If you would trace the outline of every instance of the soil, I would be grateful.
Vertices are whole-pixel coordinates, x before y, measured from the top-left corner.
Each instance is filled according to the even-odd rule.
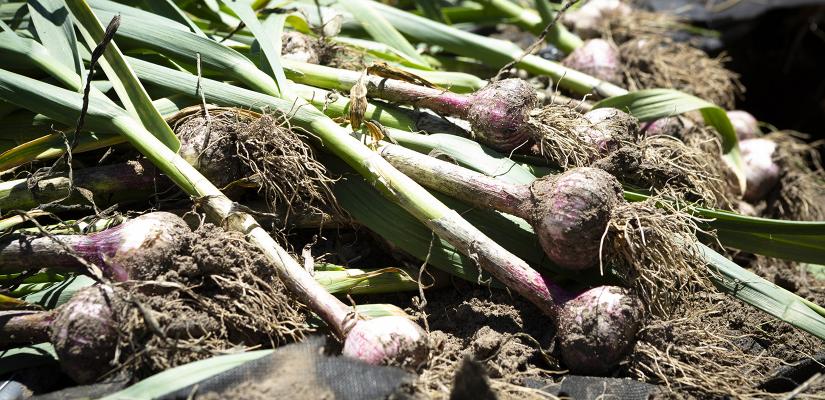
[[[750,264],[750,268],[758,275],[779,286],[817,304],[825,304],[825,276],[822,276],[818,266],[762,256],[756,256]],[[820,275],[816,275],[819,271]]]
[[[672,317],[650,320],[641,332],[638,343],[614,376],[633,378],[666,387],[661,391],[677,398],[721,398],[727,396],[769,396],[759,388],[779,366],[807,358],[825,350],[821,341],[733,298],[718,294],[697,294]],[[521,386],[530,381],[559,382],[565,375],[565,367],[560,362],[554,343],[555,332],[549,320],[530,304],[501,290],[472,287],[462,282],[450,289],[428,292],[426,306],[408,308],[410,314],[423,311],[427,313],[432,351],[427,363],[416,368],[407,365],[421,375],[411,392],[437,398],[449,398],[459,370],[467,368],[464,361],[467,356],[478,362],[493,392],[501,398],[542,398],[546,395]]]
[[[642,331],[625,373],[632,377],[667,386],[677,392],[698,398],[741,397],[766,397],[758,387],[770,378],[772,372],[785,363],[805,359],[825,349],[819,340],[771,317],[726,295],[702,293],[697,295],[681,309],[681,313],[667,321],[650,321]]]
[[[109,376],[125,376],[136,379],[185,363],[244,348],[261,347],[272,347],[302,339],[310,330],[302,307],[290,298],[275,272],[259,252],[238,233],[229,232],[210,224],[205,224],[182,239],[181,250],[164,270],[156,270],[157,275],[141,281],[130,281],[115,286],[122,300],[114,310],[121,334],[117,346],[116,372]]]
[[[116,285],[126,301],[117,304],[117,316],[121,332],[117,346],[116,369],[107,379],[125,375],[137,379],[177,365],[242,348],[271,347],[301,339],[311,330],[306,321],[306,311],[289,297],[274,271],[243,237],[208,224],[181,239],[183,251],[168,265],[145,268],[149,281]],[[462,388],[482,400],[494,392],[501,398],[525,398],[546,396],[523,385],[530,380],[557,382],[567,375],[555,344],[556,331],[550,319],[526,301],[504,290],[453,282],[450,288],[426,291],[426,300],[404,294],[356,298],[360,302],[388,302],[404,306],[429,332],[430,356],[422,363],[398,362],[405,368],[420,375],[407,391],[414,396],[449,398],[453,390]],[[823,342],[729,296],[702,289],[667,301],[668,310],[648,320],[628,358],[613,375],[665,386],[666,397],[685,398],[766,397],[760,386],[781,366],[825,351]],[[334,200],[329,198],[325,170],[308,162],[314,158],[310,148],[301,145],[303,137],[292,136],[273,141],[273,133],[294,132],[275,116],[253,117],[246,113],[217,112],[210,119],[193,112],[177,128],[197,138],[191,154],[198,160],[205,156],[230,155],[230,159],[203,166],[224,179],[222,185],[259,185],[273,210],[296,207],[303,213],[320,205],[334,206]],[[678,88],[732,109],[740,89],[735,75],[721,67],[725,58],[712,59],[670,39],[622,38],[623,59],[629,66],[624,77],[630,89],[665,86]],[[757,257],[749,266],[759,275],[818,304],[825,304],[825,285],[807,265]],[[220,396],[242,395],[247,398],[307,397],[330,398],[331,392],[321,385],[302,391],[285,382],[302,380],[309,366],[302,363],[305,359],[286,354],[287,362],[270,373],[284,379],[231,389]],[[284,41],[285,53],[307,53],[315,63],[360,70],[366,61],[364,55],[350,54],[337,58],[341,48],[325,41]],[[691,268],[673,268],[674,248],[665,248],[654,262],[643,262],[663,269],[646,271],[646,278],[657,279],[672,293],[682,293],[685,287],[703,279],[684,275]],[[656,233],[661,237],[688,229],[678,221]],[[336,246],[335,253],[343,264],[365,254],[359,249],[348,256]],[[675,68],[686,64],[701,64],[702,74]],[[804,391],[810,393],[825,389],[825,381],[816,382]],[[615,231],[638,234],[629,222]],[[505,37],[514,38],[514,33],[504,31]],[[626,258],[639,257],[633,251]],[[227,142],[227,138],[244,140]]]
[[[430,331],[431,354],[426,363],[414,369],[421,374],[415,386],[415,392],[438,398],[448,398],[455,373],[466,356],[480,361],[493,389],[501,396],[512,395],[516,397],[525,396],[530,390],[517,386],[524,378],[542,376],[541,367],[559,369],[556,357],[551,355],[555,330],[549,319],[530,303],[501,290],[475,287],[463,282],[456,282],[453,288],[426,293],[427,302],[423,308],[409,308],[408,312],[425,318]]]

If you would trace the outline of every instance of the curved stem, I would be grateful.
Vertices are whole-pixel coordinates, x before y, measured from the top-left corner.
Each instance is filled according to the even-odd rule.
[[[123,135],[180,187],[189,194],[200,198],[199,202],[206,212],[210,220],[229,229],[244,233],[249,241],[258,248],[277,270],[279,277],[285,285],[296,297],[324,320],[340,338],[344,338],[346,331],[345,325],[350,308],[328,292],[284,249],[248,214],[237,211],[233,201],[226,197],[223,193],[182,158],[161,144],[159,140],[147,132],[143,126],[130,118],[116,118],[113,122]]]
[[[294,109],[292,102],[268,96],[207,79],[200,79],[207,101],[228,105],[262,108],[269,107],[290,113],[292,123],[315,133],[324,146],[352,167],[386,197],[399,205],[439,236],[454,246],[462,253],[478,261],[480,266],[509,287],[532,301],[541,309],[550,315],[555,315],[556,309],[551,293],[550,284],[525,262],[496,243],[473,226],[406,175],[397,170],[377,153],[368,148],[335,123],[310,106]],[[161,86],[173,86],[193,97],[198,80],[196,76],[147,63],[135,61],[133,65],[140,76]]]
[[[440,114],[452,115],[464,117],[470,106],[470,97],[440,89],[430,88],[397,80],[388,79],[372,75],[365,75],[369,97],[375,97],[397,103],[413,105],[419,107],[428,108]],[[293,70],[301,73],[289,73],[288,76],[295,81],[304,84],[331,90],[349,91],[358,81],[361,76],[360,72],[339,69],[313,64],[291,61],[289,65]]]
[[[498,179],[484,175],[456,165],[395,145],[384,145],[381,150],[381,155],[395,167],[409,176],[413,176],[417,182],[424,186],[452,196],[476,206],[494,209],[529,220],[531,216],[526,203],[530,198],[530,188],[525,185],[510,184]]]

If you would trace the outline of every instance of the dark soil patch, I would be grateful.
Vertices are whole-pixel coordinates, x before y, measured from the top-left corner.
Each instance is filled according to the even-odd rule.
[[[423,364],[405,366],[420,375],[412,391],[417,394],[437,398],[449,398],[453,386],[454,376],[466,357],[477,360],[490,379],[490,385],[501,398],[514,397],[521,398],[535,394],[535,390],[519,386],[525,377],[536,377],[541,375],[542,368],[558,369],[556,358],[551,354],[555,332],[552,322],[530,303],[501,290],[481,288],[462,282],[456,282],[452,288],[426,292],[427,301],[423,308],[410,306],[407,311],[422,318],[425,313],[430,333],[430,355]]]

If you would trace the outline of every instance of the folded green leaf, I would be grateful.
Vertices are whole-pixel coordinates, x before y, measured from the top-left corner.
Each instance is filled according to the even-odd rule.
[[[124,13],[121,24],[116,37],[125,39],[142,47],[154,50],[161,54],[191,66],[195,65],[199,54],[204,69],[220,73],[245,83],[256,90],[275,96],[279,94],[278,88],[273,78],[257,68],[251,61],[235,50],[209,39],[201,37],[186,30],[175,29],[163,24],[149,26],[133,15]],[[97,11],[98,16],[103,19],[113,17],[114,13],[107,11]],[[172,25],[174,21],[168,20]]]
[[[449,21],[446,17],[442,10],[438,0],[419,0],[415,2],[416,6],[426,17],[442,23],[445,23],[449,24]]]
[[[146,25],[155,26],[162,23],[163,27],[186,31],[191,31],[189,26],[174,19],[170,19],[168,15],[162,15],[154,13],[114,1],[108,0],[88,0],[88,3],[98,16],[105,20],[110,19],[112,15],[119,14],[125,17],[139,21]],[[106,17],[104,18],[100,12],[105,13]],[[149,0],[154,2],[155,0]]]
[[[436,22],[372,0],[366,0],[375,10],[379,12],[397,29],[406,35],[426,44],[440,46],[453,53],[480,60],[497,69],[511,62],[531,73],[550,76],[562,87],[574,92],[584,94],[595,93],[607,97],[626,94],[627,90],[565,66],[538,56],[529,54],[525,55],[523,49],[511,42],[475,34]]]
[[[191,32],[203,37],[207,37],[205,33],[186,15],[184,11],[179,8],[172,0],[144,0],[147,5],[157,14],[161,15],[166,18],[173,20],[181,24],[188,26]]]
[[[0,374],[4,375],[14,371],[36,367],[57,362],[57,356],[52,345],[47,343],[43,343],[24,347],[15,348],[0,350]]]
[[[94,279],[81,275],[76,275],[59,282],[55,282],[47,285],[39,291],[24,296],[20,299],[27,302],[37,304],[48,309],[53,309],[65,303],[78,291],[95,283]]]
[[[112,132],[111,127],[97,127],[100,132],[85,132],[76,138],[73,131],[49,134],[44,136],[39,136],[53,128],[60,130],[60,125],[67,126],[65,122],[58,122],[38,114],[33,121],[42,119],[42,127],[38,133],[29,132],[28,139],[22,143],[10,142],[8,147],[4,144],[3,151],[0,155],[0,171],[4,171],[10,168],[32,161],[60,157],[66,150],[66,141],[75,143],[73,153],[80,153],[94,150],[125,142],[126,138]],[[156,100],[152,102],[161,114],[171,114],[198,102],[182,96],[177,95]],[[31,124],[31,129],[37,129],[38,125]],[[109,101],[104,96],[103,101]],[[6,119],[0,122],[5,123]]]
[[[716,234],[720,242],[726,246],[756,254],[801,262],[816,263],[825,263],[825,238],[821,236],[809,236],[789,235],[717,229]]]
[[[224,4],[231,9],[253,34],[266,59],[277,87],[278,91],[275,95],[280,96],[280,92],[286,89],[287,81],[280,63],[280,33],[278,36],[278,46],[275,46],[274,40],[267,34],[267,32],[258,19],[255,13],[247,2],[235,0],[225,0]]]
[[[65,64],[57,61],[48,49],[33,39],[20,37],[6,24],[0,21],[0,55],[4,66],[10,68],[31,67],[35,67],[40,69],[59,80],[65,86],[71,88],[79,88],[81,84],[81,78],[69,67]]]
[[[29,12],[40,42],[53,54],[56,60],[75,72],[79,76],[84,76],[83,64],[78,51],[74,28],[69,12],[63,0],[28,0]]]

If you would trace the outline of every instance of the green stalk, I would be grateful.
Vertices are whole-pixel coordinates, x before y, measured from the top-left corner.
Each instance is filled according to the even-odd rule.
[[[501,67],[511,62],[516,62],[515,65],[537,75],[549,75],[563,88],[582,95],[594,93],[604,97],[609,97],[627,94],[627,90],[591,76],[534,55],[527,55],[522,58],[523,50],[511,42],[485,37],[451,27],[374,1],[374,8],[381,12],[399,31],[422,42],[440,46],[453,53],[478,59],[497,67]]]
[[[60,122],[45,118],[40,114],[33,117],[32,121],[43,122],[36,125],[44,125],[42,130],[46,132],[47,126],[62,131],[34,139],[13,147],[0,154],[0,172],[31,161],[55,158],[63,154],[66,148],[65,143],[66,139],[77,144],[72,152],[79,153],[95,150],[125,142],[125,138],[110,131],[87,132],[75,138],[75,133],[67,128]],[[195,104],[198,100],[189,100],[177,95],[155,100],[152,105],[162,114],[170,114],[178,111],[184,107]],[[93,89],[92,96],[96,95]]]
[[[19,36],[0,20],[0,52],[0,56],[13,58],[22,58],[56,79],[61,83],[67,87],[77,90],[81,88],[82,80],[78,74],[63,63],[57,61],[45,47],[33,39],[24,38]]]
[[[324,145],[363,176],[387,197],[400,205],[434,232],[458,248],[462,253],[476,257],[481,267],[488,271],[505,284],[532,301],[549,315],[555,315],[556,307],[549,287],[542,277],[525,262],[498,245],[408,177],[394,168],[379,155],[368,148],[320,112],[310,107],[301,107],[302,102],[296,102],[297,96],[284,99],[268,97],[267,101],[286,114],[295,116],[294,121],[301,121],[297,116],[305,112],[304,127],[318,136]],[[202,54],[202,60],[213,66],[223,66],[229,75],[264,93],[277,95],[278,91],[274,81],[237,52],[189,32],[173,29],[165,30],[160,25],[141,30],[135,20],[128,20],[125,15],[117,35],[137,42],[162,54],[169,54],[192,63],[198,54]],[[193,175],[174,175],[174,168],[164,172],[172,172],[171,178],[188,193],[193,193],[201,183],[209,189],[215,188],[187,164],[178,166],[183,171],[196,174],[199,180],[194,182],[184,179]],[[324,319],[335,328],[342,329],[340,304],[330,306],[317,295],[303,300],[321,301],[325,304],[312,303],[321,312],[328,312]],[[114,118],[108,121],[116,130],[134,142],[128,133],[143,126],[126,116],[114,114]],[[276,244],[262,229],[257,238],[251,233],[250,240],[270,252]],[[232,207],[231,201],[223,197],[227,203],[214,205],[211,215],[219,220],[228,215]],[[290,272],[287,267],[286,278],[299,283],[300,287],[293,287],[299,296],[304,296],[309,287],[300,282],[301,276],[289,276]],[[152,161],[163,160],[154,148],[134,144]],[[234,227],[243,231],[257,225],[251,217],[240,219]],[[189,74],[189,92],[198,86],[198,78]],[[217,193],[198,193],[220,199]],[[29,103],[29,107],[42,110],[41,105]],[[275,252],[270,254],[274,262],[279,255]],[[203,94],[211,91],[204,87]],[[186,163],[178,157],[179,162]]]
[[[153,105],[152,101],[128,64],[116,43],[108,43],[102,58],[98,60],[100,66],[107,76],[125,109],[136,118],[173,151],[178,151],[180,143],[172,130]],[[92,48],[104,40],[104,28],[98,20],[85,0],[66,0],[65,4],[77,22],[76,27],[82,35],[88,46]]]
[[[493,24],[499,22],[501,18],[506,16],[496,9],[484,7],[476,3],[470,2],[465,2],[459,6],[452,6],[442,7],[441,11],[448,21],[448,24],[457,24],[466,23],[481,24],[488,23]],[[415,11],[411,12],[416,15],[422,15],[422,13]]]
[[[400,169],[408,173],[425,186],[456,197],[473,204],[493,205],[493,208],[517,215],[524,213],[523,201],[531,196],[530,186],[508,184],[501,180],[473,172],[467,169],[420,154],[396,145],[386,144],[380,150],[383,156]],[[695,248],[710,270],[710,277],[719,288],[791,324],[802,328],[821,338],[825,333],[822,329],[825,325],[825,309],[790,292],[764,280],[753,273],[745,270],[696,240],[692,240],[683,244]]]
[[[418,53],[413,45],[387,21],[378,13],[372,9],[371,3],[363,0],[338,0],[338,3],[349,11],[361,24],[374,40],[385,43],[399,51],[420,64],[423,68],[430,68],[426,60]]]
[[[513,19],[515,24],[535,35],[540,35],[548,24],[555,18],[555,12],[547,18],[536,13],[532,10],[524,8],[514,2],[507,0],[481,0],[481,3],[496,9]],[[553,26],[546,37],[546,41],[554,45],[567,55],[577,48],[582,46],[584,42],[579,37],[568,30],[559,22]],[[543,0],[537,0],[538,3]]]
[[[411,131],[417,131],[421,130],[447,132],[460,135],[466,132],[432,113],[413,110],[378,101],[369,101],[364,117],[365,120],[376,120],[385,127],[394,128]],[[290,91],[307,101],[330,117],[334,118],[348,115],[350,103],[350,99],[340,96],[332,102],[327,100],[331,92],[318,88],[300,84],[293,84]]]
[[[64,134],[58,133],[40,136],[50,126],[65,131],[67,127],[60,127],[58,122],[36,115],[34,120],[40,122],[35,126],[30,123],[25,127],[32,131],[25,136],[15,140],[15,144],[4,147],[9,150],[0,154],[0,171],[24,164],[28,162],[58,157],[65,152]],[[425,131],[433,133],[448,133],[454,135],[467,136],[467,132],[446,120],[431,113],[413,110],[378,101],[369,101],[364,119],[376,121],[386,128],[403,135],[409,131]],[[307,101],[330,117],[335,118],[348,115],[350,100],[339,96],[335,101],[327,101],[330,92],[305,85],[293,84],[291,88],[293,92]],[[101,132],[82,135],[76,139],[73,132],[64,132],[68,139],[77,143],[73,150],[75,154],[91,151],[125,142],[123,136]],[[164,117],[168,117],[183,108],[197,103],[200,99],[194,98],[184,99],[177,95],[170,98],[157,99],[153,103]],[[21,126],[21,121],[17,121],[10,126]],[[0,119],[0,125],[9,121]]]

